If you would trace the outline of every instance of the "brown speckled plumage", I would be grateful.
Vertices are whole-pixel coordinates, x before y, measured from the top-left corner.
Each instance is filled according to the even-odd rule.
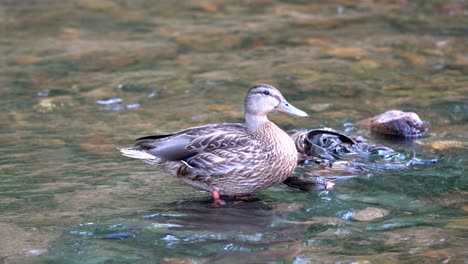
[[[307,116],[306,114],[288,103],[277,89],[270,85],[262,84],[250,89],[245,101],[244,110],[247,124],[231,123],[213,124],[190,128],[173,134],[160,136],[152,136],[140,138],[134,147],[121,149],[122,154],[129,157],[141,159],[148,163],[164,169],[184,182],[196,188],[207,191],[215,190],[224,195],[248,195],[282,182],[291,174],[297,164],[297,151],[293,140],[283,131],[273,123],[268,120],[266,116],[269,111],[280,111],[300,116]]]

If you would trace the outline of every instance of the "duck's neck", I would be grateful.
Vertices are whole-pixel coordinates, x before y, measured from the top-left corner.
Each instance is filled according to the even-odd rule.
[[[259,115],[245,114],[246,127],[247,127],[248,132],[253,133],[259,132],[264,129],[265,125],[271,123],[268,119],[266,115]]]

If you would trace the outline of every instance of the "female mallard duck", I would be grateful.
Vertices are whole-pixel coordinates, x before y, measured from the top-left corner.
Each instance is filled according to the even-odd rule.
[[[298,153],[294,142],[287,134],[268,119],[267,114],[272,111],[278,111],[302,117],[308,117],[306,113],[289,104],[278,89],[270,85],[260,84],[251,88],[246,96],[244,106],[245,124],[233,123],[212,124],[190,128],[168,135],[160,135],[143,137],[138,139],[134,147],[119,149],[124,156],[143,160],[148,163],[157,166],[166,170],[184,182],[196,188],[211,192],[214,200],[214,204],[224,204],[219,195],[238,196],[249,195],[283,181],[290,176],[296,166]]]

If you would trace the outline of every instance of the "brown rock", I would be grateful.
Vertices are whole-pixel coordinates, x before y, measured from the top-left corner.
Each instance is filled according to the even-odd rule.
[[[301,205],[294,203],[280,203],[276,205],[275,206],[275,211],[277,211],[279,213],[288,213],[300,210],[302,207]]]
[[[422,256],[426,257],[431,259],[437,263],[450,263],[451,255],[448,251],[440,249],[441,250],[430,250],[423,253],[422,252]]]
[[[108,65],[112,68],[113,67],[117,68],[129,66],[135,63],[137,61],[133,57],[125,55],[116,55],[118,56],[113,56],[108,58],[107,61]]]
[[[367,207],[366,209],[357,211],[352,217],[354,220],[363,221],[373,221],[373,220],[387,216],[389,214],[389,210],[372,207]]]
[[[254,36],[250,41],[250,45],[249,43],[250,48],[258,48],[263,47],[265,46],[261,39],[258,37]]]
[[[452,191],[445,192],[440,194],[440,195],[428,197],[428,202],[432,204],[434,204],[445,207],[449,207],[458,208],[463,206],[464,205],[468,206],[468,192],[465,192],[457,190],[450,190]]]
[[[464,65],[468,65],[468,55],[461,54],[457,54],[456,56],[455,54],[455,62],[458,64]]]
[[[441,141],[437,141],[430,144],[430,147],[435,150],[443,150],[457,148],[465,148],[466,146],[466,144],[464,142],[452,140],[445,140]]]
[[[38,146],[47,147],[51,149],[53,148],[57,148],[62,147],[65,143],[65,141],[61,139],[58,138],[54,139],[42,139],[37,141]]]
[[[10,114],[14,121],[19,124],[27,124],[28,119],[31,117],[31,113],[19,112],[14,111],[10,113]]]
[[[110,143],[108,139],[102,136],[91,136],[87,138],[86,137],[85,141],[80,144],[80,148],[85,151],[94,154],[102,154],[110,152],[114,150],[115,146],[114,145]]]
[[[420,66],[425,64],[426,62],[426,58],[420,55],[415,53],[406,52],[401,54],[400,55],[409,61],[415,66]]]
[[[338,19],[333,18],[321,17],[301,17],[292,22],[294,23],[293,24],[301,26],[306,26],[310,25],[315,26],[334,26],[339,24],[343,22],[342,21]]]
[[[331,41],[329,39],[323,38],[310,38],[308,39],[307,40],[307,44],[313,46],[324,46],[330,44]]]
[[[138,21],[138,20],[141,16],[138,12],[134,11],[126,10],[122,12],[120,12],[120,14],[121,18],[126,21]]]
[[[224,104],[210,104],[209,106],[208,104],[208,109],[212,111],[221,111],[219,112],[231,111],[232,109],[232,105]]]
[[[188,58],[183,56],[179,56],[176,60],[176,62],[178,65],[183,67],[188,66],[191,64],[191,60]]]
[[[203,3],[199,3],[198,7],[203,11],[206,12],[214,12],[218,11],[218,6],[213,3],[205,2],[201,2]]]
[[[465,14],[466,6],[460,2],[460,3],[448,1],[442,1],[444,2],[440,3],[438,7],[440,11],[445,12],[451,15],[463,15]]]
[[[232,34],[224,34],[220,35],[218,34],[210,33],[206,35],[186,35],[180,36],[176,38],[176,42],[192,50],[198,51],[205,52],[216,50],[225,50],[230,49],[237,46],[241,43],[242,39],[240,36]]]
[[[192,36],[184,35],[176,38],[176,42],[189,48],[194,50],[201,51],[207,51],[207,48],[204,46],[209,43],[208,42],[205,37],[199,35],[195,36]]]
[[[70,88],[72,92],[76,93],[79,92],[79,88],[77,84],[73,84]]]
[[[195,264],[199,263],[199,262],[193,259],[174,258],[165,258],[162,262],[162,264]]]
[[[221,38],[221,44],[219,48],[223,49],[226,48],[231,48],[237,46],[241,43],[242,39],[241,37],[237,35],[227,34]]]
[[[359,48],[349,47],[337,47],[333,48],[329,48],[323,51],[323,53],[330,56],[347,59],[359,59],[366,56],[366,55],[365,51]]]
[[[460,217],[456,218],[451,218],[450,220],[445,227],[447,228],[463,230],[468,230],[468,217]]]
[[[31,56],[27,55],[29,56],[21,56],[16,59],[16,63],[18,64],[25,65],[29,65],[38,63],[42,61],[42,58],[35,56]]]
[[[252,252],[252,259],[256,259],[257,257],[261,259],[263,257],[267,257],[270,259],[281,259],[285,258],[288,259],[292,259],[294,258],[302,252],[301,248],[297,246],[294,246],[289,248],[283,249],[279,249],[265,250],[256,252]],[[260,263],[265,262],[269,262],[267,261],[260,261]]]
[[[81,0],[77,3],[80,7],[94,11],[103,11],[114,10],[118,8],[117,4],[110,0]]]
[[[60,106],[54,101],[55,100],[50,98],[47,98],[40,100],[39,103],[33,106],[33,109],[39,112],[40,112],[44,113],[53,111],[56,108]]]
[[[80,33],[79,29],[75,28],[67,27],[63,28],[62,27],[61,33],[62,37],[68,40],[74,40],[78,38]]]
[[[168,38],[171,37],[175,37],[180,35],[180,32],[170,27],[166,26],[162,26],[154,30],[154,34],[155,34],[159,36]]]
[[[400,66],[401,65],[400,61],[393,59],[392,59],[388,58],[390,59],[386,59],[383,61],[383,65],[386,67],[391,68],[395,68]]]
[[[359,61],[359,65],[363,68],[368,69],[375,69],[379,67],[379,63],[373,60],[368,59],[364,59],[364,60]]]
[[[425,128],[424,123],[419,117],[416,113],[410,112],[405,112],[398,110],[390,110],[374,117],[370,121],[370,127],[371,131],[380,133],[386,135],[401,137],[418,137],[423,135],[427,132],[427,128]]]

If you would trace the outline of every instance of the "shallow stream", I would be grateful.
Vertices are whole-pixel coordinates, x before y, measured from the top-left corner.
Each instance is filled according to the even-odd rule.
[[[0,1],[0,193],[0,263],[408,263],[466,263],[468,259],[468,194],[466,169],[468,156],[468,7],[466,1],[326,1],[294,1],[256,0],[234,1],[130,1],[122,0],[26,1]],[[248,88],[258,83],[269,83],[278,87],[289,101],[312,116],[306,120],[282,115],[270,115],[271,119],[284,129],[329,127],[365,137],[368,141],[385,145],[403,153],[415,153],[419,158],[439,159],[433,166],[415,166],[402,170],[384,170],[365,174],[339,183],[331,190],[306,192],[279,185],[262,192],[252,201],[212,209],[210,195],[182,184],[168,174],[138,161],[120,156],[116,148],[132,145],[137,137],[169,132],[206,123],[243,122],[242,103]],[[429,125],[428,135],[410,142],[397,142],[380,139],[357,125],[358,121],[390,109],[417,112]]]

